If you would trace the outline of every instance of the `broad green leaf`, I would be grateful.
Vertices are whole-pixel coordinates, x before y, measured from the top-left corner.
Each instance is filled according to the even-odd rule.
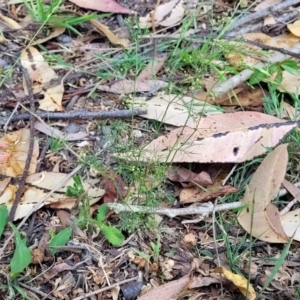
[[[265,74],[262,73],[262,72],[255,70],[253,74],[251,76],[249,80],[249,83],[252,85],[256,84],[262,81],[263,81],[264,77],[265,79]]]
[[[97,221],[100,225],[105,219],[105,217],[107,213],[109,210],[109,209],[108,205],[104,203],[104,204],[101,205],[98,210],[97,219]]]
[[[1,205],[0,208],[0,239],[1,237],[1,236],[7,223],[8,217],[8,210],[6,205]]]
[[[106,224],[99,224],[100,227],[105,237],[112,245],[117,246],[121,245],[124,240],[124,237],[121,232],[117,229],[113,227],[105,225]]]
[[[64,246],[70,239],[72,230],[71,227],[67,227],[52,238],[49,244],[49,252],[54,255],[56,253],[60,251],[58,250],[50,247],[55,246]]]
[[[11,277],[13,278],[23,271],[31,262],[32,261],[32,257],[31,253],[29,249],[26,245],[26,240],[21,238],[19,230],[11,223],[9,223],[9,224],[12,228],[15,234],[15,249],[13,257],[10,262],[11,273]]]
[[[282,62],[281,65],[281,66],[285,66],[295,69],[293,70],[298,70],[299,66],[298,68],[298,62],[293,60],[286,60]]]

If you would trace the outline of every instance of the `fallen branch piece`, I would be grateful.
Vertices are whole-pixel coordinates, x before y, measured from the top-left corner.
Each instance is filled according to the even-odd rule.
[[[122,118],[126,118],[134,116],[146,114],[147,110],[135,109],[132,110],[127,110],[105,111],[91,112],[85,111],[65,112],[55,113],[49,112],[37,113],[35,114],[41,118],[52,119],[93,119],[91,118],[99,119]],[[31,119],[30,118],[30,114],[22,114],[13,116],[10,120],[12,121],[27,120]],[[4,125],[8,119],[8,117],[0,117],[0,125]]]
[[[249,79],[254,72],[255,68],[262,68],[274,63],[281,62],[289,58],[290,57],[289,55],[285,55],[281,53],[278,53],[265,60],[267,60],[267,64],[261,63],[255,65],[252,70],[248,69],[243,70],[243,71],[227,80],[227,81],[215,86],[210,92],[211,96],[218,98],[234,89],[235,88],[242,83]],[[300,44],[298,44],[294,47],[289,49],[290,52],[294,52],[294,54],[299,54],[300,52]]]
[[[152,208],[144,206],[133,205],[129,205],[117,203],[108,203],[109,207],[118,213],[123,211],[143,213],[161,214],[173,218],[177,216],[188,215],[196,215],[205,217],[214,211],[214,205],[212,202],[208,202],[201,205],[192,205],[188,207],[175,209],[171,208]],[[238,202],[229,203],[225,204],[220,204],[215,207],[215,211],[220,211],[228,209],[232,209],[237,208],[242,206],[242,202],[238,201]]]

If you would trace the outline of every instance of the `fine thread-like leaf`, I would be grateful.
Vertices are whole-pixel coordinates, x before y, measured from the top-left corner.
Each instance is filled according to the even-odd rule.
[[[10,262],[11,274],[12,277],[14,277],[18,274],[22,272],[31,262],[32,261],[32,257],[31,253],[29,249],[26,245],[26,241],[21,238],[19,230],[11,223],[9,223],[13,230],[16,238],[15,251],[13,257]]]
[[[49,252],[53,255],[58,252],[59,252],[59,250],[51,248],[51,247],[56,246],[64,246],[70,239],[72,231],[71,227],[67,227],[52,238],[49,244]]]

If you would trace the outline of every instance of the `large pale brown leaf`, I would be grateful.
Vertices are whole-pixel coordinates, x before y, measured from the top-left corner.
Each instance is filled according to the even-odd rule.
[[[168,85],[166,82],[159,80],[147,80],[141,81],[125,80],[125,79],[117,82],[110,86],[104,85],[102,85],[98,86],[98,90],[105,91],[117,94],[125,94],[137,92],[148,92],[154,89],[156,91]]]
[[[56,85],[51,85],[50,82],[54,80],[58,80],[58,76],[45,60],[41,54],[35,47],[29,47],[21,52],[21,58],[20,60],[22,65],[28,72],[32,85],[34,93],[40,93],[44,95],[43,99],[39,101],[39,108],[47,111],[62,111],[63,109],[61,104],[64,91],[64,87],[62,82],[58,82]],[[27,86],[24,80],[24,89],[27,93]]]
[[[178,294],[187,286],[189,281],[189,276],[185,276],[177,280],[171,281],[167,283],[160,286],[154,288],[144,295],[138,298],[140,300],[163,300],[170,299],[174,297],[174,299],[177,299],[176,296]]]
[[[164,123],[169,124],[176,126],[188,126],[192,128],[197,128],[201,118],[205,115],[218,114],[222,113],[222,109],[216,106],[209,104],[205,102],[196,100],[194,97],[186,96],[180,96],[173,94],[168,94],[161,92],[149,100],[144,97],[136,97],[134,100],[134,108],[143,108],[147,110],[146,114],[142,115],[142,117],[159,121]]]
[[[239,112],[226,114],[212,115],[205,118],[201,118],[196,129],[187,127],[175,129],[167,135],[161,136],[143,148],[143,150],[137,158],[131,153],[124,153],[118,156],[130,160],[137,159],[141,161],[147,161],[152,160],[174,162],[200,162],[198,163],[227,162],[236,163],[250,160],[265,153],[268,148],[274,147],[293,129],[297,126],[297,122],[285,122],[280,119],[264,114],[256,112]]]
[[[268,218],[272,218],[272,216],[266,214],[271,212],[266,208],[277,195],[285,174],[288,160],[287,143],[279,146],[272,152],[268,154],[254,174],[245,193],[242,203],[248,207],[242,210],[238,218],[240,225],[255,238],[272,243],[285,243],[289,240],[281,236],[274,231],[274,227],[270,226]],[[280,222],[280,218],[278,218],[278,222]]]
[[[83,8],[95,10],[105,12],[118,13],[127,14],[131,14],[134,12],[129,9],[119,4],[117,1],[113,0],[71,0],[69,1]]]
[[[293,239],[300,242],[300,208],[297,209],[289,212],[281,216],[280,217],[282,226],[283,226],[284,231],[287,236],[292,238],[293,236]]]
[[[27,215],[39,200],[44,197],[51,190],[66,178],[68,174],[49,172],[43,172],[30,175],[26,178],[26,186],[25,191],[17,208],[14,221]],[[53,208],[57,208],[72,209],[76,203],[76,197],[67,197],[65,194],[68,186],[73,186],[74,182],[72,178],[67,181],[65,185],[56,192],[58,193],[53,193],[40,207],[44,205],[48,205]],[[9,184],[0,196],[0,205],[5,204],[8,208],[10,210],[17,191],[17,186],[15,185]],[[90,199],[90,205],[94,204],[103,196],[105,192],[103,189],[91,186],[88,182],[83,182],[83,186]]]

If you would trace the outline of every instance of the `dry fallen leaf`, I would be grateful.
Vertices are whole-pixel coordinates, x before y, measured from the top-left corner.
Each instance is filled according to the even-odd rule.
[[[17,208],[14,220],[17,220],[27,215],[39,200],[46,196],[46,194],[66,178],[67,174],[50,172],[42,172],[30,175],[26,179],[26,189]],[[64,186],[55,193],[52,194],[40,207],[44,205],[48,205],[53,208],[57,208],[72,209],[76,203],[76,198],[68,197],[65,194],[68,186],[73,186],[74,182],[71,178]],[[0,204],[6,204],[9,210],[10,210],[17,191],[17,186],[9,184],[0,197]],[[93,187],[89,184],[83,181],[83,187],[90,199],[90,205],[94,204],[104,195],[105,191],[101,188]]]
[[[300,37],[300,20],[296,20],[294,23],[290,24],[287,25],[287,27],[290,31],[293,34],[298,37]]]
[[[184,276],[178,280],[174,280],[160,286],[156,287],[155,287],[147,293],[138,298],[140,300],[163,300],[170,299],[174,297],[175,298],[177,294],[179,294],[187,285],[189,281],[189,277],[188,276]]]
[[[299,241],[300,243],[300,208],[297,209],[292,211],[290,211],[280,217],[282,226],[284,231],[287,236],[291,238],[293,237],[293,240]]]
[[[52,27],[50,34],[47,36],[43,38],[38,39],[31,43],[29,44],[32,46],[37,45],[43,43],[60,35],[63,34],[66,29],[65,27],[54,27],[53,29]]]
[[[183,4],[183,0],[171,0],[171,1],[161,4],[154,10],[149,13],[144,17],[140,17],[139,20],[139,27],[142,28],[150,28],[152,25],[152,15],[154,19],[154,27],[159,26],[170,27],[176,24],[181,21],[184,16],[185,9],[184,8]]]
[[[226,278],[230,280],[234,285],[238,287],[242,294],[247,297],[248,300],[252,300],[256,299],[256,294],[254,289],[252,285],[248,283],[248,280],[240,275],[236,274],[234,274],[230,271],[226,269],[221,267],[217,267],[215,270],[215,272],[219,273],[224,274]]]
[[[66,141],[73,141],[80,140],[88,136],[88,133],[84,132],[83,131],[71,134],[67,134],[63,132],[44,123],[36,121],[34,124],[34,128],[47,135],[54,138],[59,139]]]
[[[215,99],[209,96],[209,90],[206,92],[202,91],[198,91],[193,94],[195,98],[208,103],[213,104],[217,104],[223,106],[261,106],[263,103],[263,99],[265,96],[265,94],[260,87],[253,88],[246,85],[243,85],[238,87],[231,92],[219,98]]]
[[[103,0],[99,1],[91,0],[71,0],[69,1],[83,8],[95,10],[105,12],[117,13],[126,14],[130,14],[134,13],[134,12],[127,8],[121,5],[117,2],[114,0]]]
[[[281,227],[280,222],[280,218],[278,216],[274,221],[274,215],[271,215],[270,212],[274,213],[274,208],[271,207],[267,208],[278,193],[280,186],[285,174],[288,160],[287,144],[283,144],[278,147],[266,156],[266,157],[257,169],[252,178],[245,193],[242,203],[248,207],[242,210],[238,218],[240,224],[249,234],[258,239],[272,243],[287,243],[288,239],[285,235],[281,236],[282,231],[277,232],[273,231]],[[269,222],[271,219],[274,224],[271,226]],[[275,225],[276,221],[280,224]]]
[[[54,79],[54,81],[58,80],[58,76],[45,60],[38,50],[31,46],[22,51],[21,56],[21,63],[23,67],[27,70],[32,83],[33,91],[35,93],[40,93],[44,95],[44,99],[40,100],[39,103],[40,104],[39,108],[43,110],[50,111],[62,111],[63,109],[62,104],[61,104],[64,91],[64,87],[62,82],[58,81],[55,85],[50,84]],[[23,84],[25,92],[28,94],[27,87],[24,79]]]
[[[161,92],[156,95],[149,100],[146,100],[146,97],[138,97],[134,98],[134,108],[142,108],[147,110],[146,114],[141,116],[145,118],[152,119],[172,125],[177,126],[187,126],[193,128],[197,128],[200,121],[203,115],[219,114],[223,111],[219,107],[208,104],[204,102],[201,102],[192,97],[186,96],[180,96],[173,94],[168,94]]]
[[[205,187],[210,185],[213,184],[212,178],[210,176],[207,172],[203,171],[198,174],[187,169],[182,167],[176,167],[174,166],[169,169],[166,175],[167,178],[172,181],[179,182],[185,187],[190,187],[196,185],[200,185]]]
[[[214,162],[227,163],[234,163],[247,161],[265,153],[268,148],[274,147],[280,143],[283,137],[296,127],[298,123],[290,122],[285,122],[275,117],[256,112],[238,112],[234,113],[212,115],[200,119],[198,125],[198,129],[195,129],[187,127],[175,129],[168,134],[159,137],[148,144],[138,153],[138,157],[132,153],[122,153],[117,156],[129,160],[149,161],[155,159],[156,161],[171,162],[189,162],[210,163]]]
[[[126,79],[118,81],[117,82],[110,86],[104,85],[97,86],[98,90],[114,93],[117,94],[125,94],[137,92],[148,92],[152,90],[158,90],[169,85],[165,82],[160,80],[147,80],[141,81],[125,80]]]
[[[13,177],[17,177],[23,174],[29,148],[30,140],[30,131],[27,129],[21,129],[21,130],[10,133],[0,138],[0,174]],[[37,161],[39,153],[38,139],[37,138],[34,142],[33,152],[29,169],[29,174],[33,174],[36,170]]]
[[[116,35],[106,26],[100,23],[99,21],[95,20],[90,20],[90,22],[106,36],[112,44],[116,45],[120,45],[124,47],[125,49],[129,44],[129,40],[127,39],[120,38]]]
[[[206,189],[204,190],[197,186],[188,188],[185,188],[180,191],[179,198],[181,203],[191,203],[203,201],[208,201],[212,199],[216,199],[218,197],[222,197],[229,194],[235,193],[239,191],[238,189],[229,185],[224,186],[220,186],[219,182],[218,184],[206,187]]]
[[[17,29],[17,30],[22,28],[22,26],[18,23],[12,19],[1,14],[0,15],[0,20],[4,22],[9,28],[13,29]]]
[[[148,64],[141,72],[136,79],[137,81],[141,81],[154,79],[155,76],[158,72],[163,66],[167,58],[167,55],[164,55],[164,56],[156,58],[152,61],[148,63]]]

